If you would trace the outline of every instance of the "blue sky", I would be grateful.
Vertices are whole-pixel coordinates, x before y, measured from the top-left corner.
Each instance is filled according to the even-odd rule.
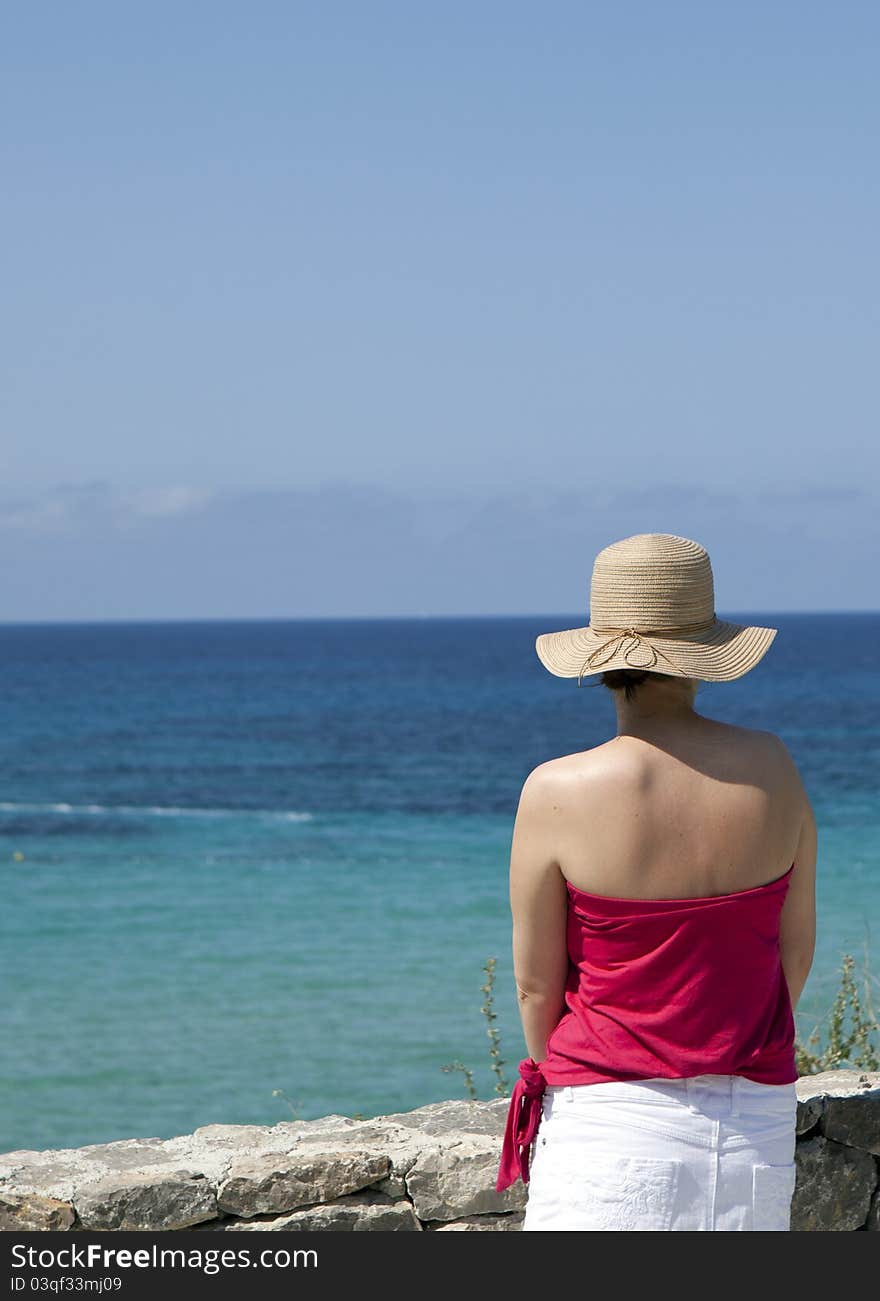
[[[616,538],[654,529],[695,537],[711,551],[719,610],[877,609],[878,188],[876,63],[880,10],[867,3],[814,4],[326,3],[46,4],[6,7],[0,32],[2,140],[0,403],[0,620],[32,619],[540,612],[583,609],[594,552]]]

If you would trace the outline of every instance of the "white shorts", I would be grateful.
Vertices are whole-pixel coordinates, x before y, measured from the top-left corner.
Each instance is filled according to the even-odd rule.
[[[545,1090],[541,1122],[531,1150],[529,1192],[522,1230],[789,1231],[791,1202],[794,1190],[797,1100],[795,1083],[763,1084],[737,1075],[705,1074],[693,1077],[550,1087]]]

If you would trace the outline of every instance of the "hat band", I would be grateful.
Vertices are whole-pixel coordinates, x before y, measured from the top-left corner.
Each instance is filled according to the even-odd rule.
[[[623,653],[624,661],[632,668],[648,671],[658,662],[658,657],[662,657],[683,676],[688,676],[687,671],[664,652],[645,639],[645,635],[657,635],[665,633],[678,634],[708,630],[714,626],[717,620],[714,614],[711,620],[689,625],[679,625],[672,627],[637,630],[631,627],[621,629],[590,625],[593,631],[612,634],[608,639],[590,653],[579,671],[577,685],[581,686],[581,677],[588,668],[596,668],[613,658],[628,640],[632,642]],[[635,663],[629,658],[631,653],[643,647],[652,655],[649,663]],[[596,659],[605,652],[604,658]]]

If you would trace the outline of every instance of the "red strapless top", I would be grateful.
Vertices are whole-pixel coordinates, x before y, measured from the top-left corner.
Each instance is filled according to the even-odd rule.
[[[496,1188],[501,1191],[520,1177],[527,1183],[529,1151],[540,1121],[544,1086],[584,1084],[618,1080],[689,1077],[705,1073],[736,1074],[761,1082],[779,1084],[796,1081],[794,1018],[779,949],[779,919],[795,863],[784,875],[764,885],[728,894],[685,899],[640,900],[594,895],[568,884],[567,942],[570,962],[564,1001],[567,1009],[548,1039],[546,1058],[539,1064],[528,1058],[522,1061],[510,1104]]]

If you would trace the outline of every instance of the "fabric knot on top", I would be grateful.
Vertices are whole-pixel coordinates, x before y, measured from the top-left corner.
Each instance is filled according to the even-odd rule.
[[[529,1057],[519,1062],[519,1077],[513,1090],[509,1107],[496,1186],[496,1191],[501,1192],[520,1178],[526,1184],[529,1179],[529,1159],[531,1145],[536,1137],[542,1113],[542,1099],[547,1084],[539,1064]]]

